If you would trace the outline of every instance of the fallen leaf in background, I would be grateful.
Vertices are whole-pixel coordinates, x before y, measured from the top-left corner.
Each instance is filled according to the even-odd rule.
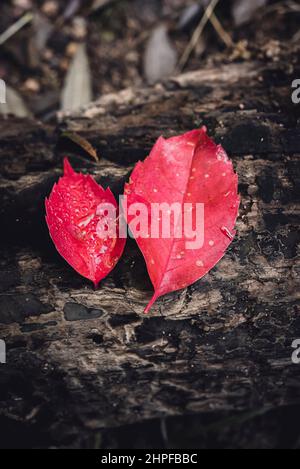
[[[222,257],[230,244],[235,234],[234,228],[239,208],[239,197],[237,192],[238,178],[234,172],[232,164],[222,147],[215,144],[206,134],[206,127],[166,140],[160,137],[146,160],[137,164],[131,176],[130,181],[125,187],[125,193],[128,198],[128,209],[132,203],[145,203],[149,208],[152,203],[179,203],[182,208],[182,214],[187,208],[186,203],[192,204],[192,214],[194,226],[196,215],[196,203],[204,203],[204,245],[198,249],[187,249],[186,242],[191,240],[183,235],[178,239],[174,237],[156,239],[149,236],[148,230],[137,239],[137,243],[144,256],[149,274],[155,290],[154,296],[147,307],[145,313],[149,310],[158,297],[170,292],[185,288],[198,280],[211,270]],[[177,223],[173,216],[171,233],[174,233]],[[134,218],[127,213],[126,216],[129,227]],[[153,222],[150,214],[150,227]]]
[[[82,3],[81,0],[69,0],[63,14],[64,19],[67,20],[71,18],[77,13],[80,8]]]
[[[66,158],[64,164],[64,174],[54,186],[49,197],[45,202],[46,210],[46,220],[51,237],[57,250],[61,255],[79,274],[93,282],[95,286],[110,273],[117,263],[123,252],[126,240],[119,238],[110,231],[118,223],[117,219],[106,220],[104,211],[99,209],[99,204],[111,204],[116,210],[116,214],[118,218],[117,203],[109,188],[105,190],[90,176],[75,172]],[[109,232],[105,238],[99,237],[97,227],[99,222],[106,224]]]
[[[139,20],[143,21],[143,24],[152,25],[157,24],[159,19],[161,15],[161,0],[147,0],[145,3],[145,0],[134,0],[133,3],[134,12],[137,16]]]
[[[165,25],[161,25],[154,29],[151,35],[146,47],[144,59],[144,74],[149,84],[153,84],[171,75],[175,70],[177,59],[177,52],[170,40],[167,28]]]
[[[235,0],[232,6],[232,14],[236,26],[240,26],[250,21],[255,14],[258,9],[263,7],[267,5],[268,0]]]
[[[192,24],[198,19],[203,9],[202,5],[199,3],[195,2],[185,8],[182,13],[179,19],[178,25],[178,29],[183,30],[189,29]]]
[[[15,90],[11,86],[6,86],[6,103],[1,104],[0,109],[0,114],[4,116],[13,115],[21,118],[32,117],[32,115],[21,95]]]
[[[33,34],[31,39],[34,45],[36,51],[40,54],[46,46],[47,43],[54,29],[53,25],[51,23],[46,16],[38,12],[35,12],[33,20]]]
[[[88,104],[92,101],[92,83],[91,72],[85,44],[80,44],[75,55],[68,71],[61,97],[61,109],[64,111],[75,111]]]
[[[110,4],[111,4],[116,0],[93,0],[91,7],[91,11],[94,12],[109,5]]]
[[[27,10],[31,8],[32,8],[32,1],[30,0],[14,0],[13,2],[14,6],[20,8],[22,10]]]
[[[70,140],[80,147],[94,159],[98,162],[99,162],[99,158],[96,151],[90,143],[84,138],[77,134],[68,132],[64,132],[61,136],[61,137],[66,138]]]

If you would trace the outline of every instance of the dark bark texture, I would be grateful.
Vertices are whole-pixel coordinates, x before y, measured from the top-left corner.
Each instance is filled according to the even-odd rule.
[[[185,74],[152,88],[126,91],[104,97],[77,115],[64,116],[56,129],[36,122],[10,119],[1,122],[0,131],[1,180],[0,185],[1,230],[0,235],[0,338],[7,342],[7,365],[0,365],[1,443],[29,446],[103,447],[134,446],[209,446],[219,427],[224,429],[219,446],[277,446],[279,439],[284,445],[299,447],[299,427],[295,434],[289,426],[298,423],[300,399],[299,366],[292,364],[292,342],[300,336],[300,322],[297,306],[299,287],[297,283],[299,228],[299,201],[300,106],[291,102],[291,83],[300,73],[300,68],[293,55],[283,61],[235,63]],[[62,130],[77,132],[91,142],[102,157],[99,164],[67,148],[72,163],[77,170],[90,171],[103,186],[110,185],[118,196],[135,163],[146,156],[159,135],[169,136],[204,125],[232,157],[240,181],[241,207],[237,225],[238,235],[223,259],[205,278],[187,289],[161,298],[146,318],[142,313],[152,291],[143,259],[133,240],[128,241],[124,257],[98,291],[71,269],[56,252],[48,234],[44,218],[44,200],[60,175],[65,146],[58,136]]]

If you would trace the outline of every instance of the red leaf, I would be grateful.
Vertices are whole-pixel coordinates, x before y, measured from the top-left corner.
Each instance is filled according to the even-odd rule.
[[[238,178],[234,172],[232,164],[222,147],[215,144],[206,134],[206,127],[199,130],[195,130],[185,134],[168,139],[160,138],[145,161],[137,164],[125,189],[127,196],[128,209],[134,203],[145,203],[148,208],[154,203],[179,203],[183,210],[187,210],[186,203],[193,203],[192,209],[188,208],[191,212],[193,224],[196,220],[196,203],[204,204],[204,245],[193,249],[187,249],[188,236],[183,232],[179,239],[173,236],[167,239],[163,238],[160,233],[157,240],[146,230],[142,230],[137,242],[144,256],[149,274],[155,290],[154,296],[147,307],[145,313],[149,310],[158,297],[170,292],[185,288],[201,278],[223,257],[235,234],[234,229],[239,207],[239,197],[237,192]],[[171,220],[171,226],[173,233],[178,223],[173,216]],[[126,214],[129,225],[134,219],[134,215]],[[149,219],[151,226],[154,221],[149,209]]]
[[[118,231],[112,229],[118,224],[114,218],[107,219],[105,211],[99,209],[99,204],[109,204],[114,209],[117,217],[117,203],[110,189],[105,190],[89,175],[85,175],[75,172],[66,158],[64,164],[64,175],[53,188],[49,198],[45,203],[46,207],[46,219],[51,237],[59,253],[78,273],[94,282],[96,288],[102,279],[106,277],[115,266],[122,254],[125,244],[125,239],[119,239],[116,234]],[[106,224],[109,231],[107,236],[99,236],[97,229],[99,222]]]

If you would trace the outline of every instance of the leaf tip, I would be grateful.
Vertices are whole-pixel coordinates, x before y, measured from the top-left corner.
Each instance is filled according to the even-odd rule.
[[[76,174],[69,161],[67,157],[65,157],[64,160],[64,176],[65,176],[69,177],[74,175],[75,174]]]

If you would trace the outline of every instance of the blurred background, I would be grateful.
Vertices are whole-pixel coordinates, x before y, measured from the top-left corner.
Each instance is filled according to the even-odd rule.
[[[293,1],[244,0],[90,0],[86,1],[80,0],[2,0],[0,20],[0,77],[7,83],[7,105],[0,107],[1,114],[13,114],[21,117],[34,116],[44,121],[55,119],[58,111],[73,111],[104,94],[111,93],[129,87],[137,87],[158,82],[169,76],[219,63],[249,60],[255,58],[267,61],[276,61],[285,51],[285,40],[300,41],[299,25],[300,3]]]

